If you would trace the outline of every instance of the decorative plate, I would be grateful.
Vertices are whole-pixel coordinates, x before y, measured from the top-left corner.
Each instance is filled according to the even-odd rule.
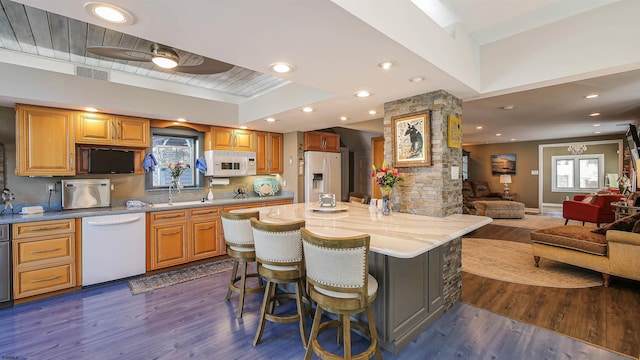
[[[260,196],[272,196],[277,193],[279,189],[277,180],[273,178],[259,178],[254,181],[254,191]]]

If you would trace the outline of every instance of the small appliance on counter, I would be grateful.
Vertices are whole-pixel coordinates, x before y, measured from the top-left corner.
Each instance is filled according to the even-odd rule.
[[[62,210],[93,208],[110,206],[111,185],[109,179],[75,179],[73,180],[61,180],[62,186]]]

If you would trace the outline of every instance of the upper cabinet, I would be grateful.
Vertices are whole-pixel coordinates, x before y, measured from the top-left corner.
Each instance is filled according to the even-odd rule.
[[[210,140],[207,136],[206,150],[227,150],[240,151],[255,152],[257,147],[256,143],[257,141],[255,132],[248,130],[237,129],[221,127],[211,127]]]
[[[16,174],[22,176],[64,176],[75,175],[74,111],[69,110],[23,105],[16,105]]]
[[[283,135],[279,133],[260,132],[256,132],[257,140],[256,163],[256,174],[268,174],[283,173]]]
[[[309,132],[304,132],[304,151],[315,151],[336,152],[340,152],[340,141],[339,134],[314,131]]]
[[[150,128],[148,119],[123,116],[86,112],[77,112],[75,125],[76,127],[76,143],[86,144],[107,145],[134,147],[149,147],[149,140]]]

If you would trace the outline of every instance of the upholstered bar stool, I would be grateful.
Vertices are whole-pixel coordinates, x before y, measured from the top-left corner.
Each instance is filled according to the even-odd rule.
[[[239,303],[236,317],[241,319],[242,315],[244,302],[244,297],[246,293],[258,293],[263,291],[264,287],[258,273],[247,273],[248,264],[256,260],[253,236],[250,219],[253,218],[259,218],[259,212],[255,211],[251,212],[234,213],[221,211],[221,217],[226,245],[227,255],[234,259],[234,264],[230,279],[228,291],[225,300],[229,300],[233,291],[239,293]],[[247,277],[257,277],[259,281],[259,286],[247,288],[246,283]],[[243,267],[240,277],[238,275],[238,268],[241,262]]]
[[[375,355],[378,359],[382,359],[375,323],[370,305],[375,299],[377,292],[378,284],[375,278],[368,273],[369,244],[370,240],[369,235],[353,237],[329,238],[314,234],[303,227],[302,235],[307,284],[311,298],[317,305],[308,344],[305,355],[305,360],[311,359],[312,351],[322,359],[370,359]],[[338,332],[338,337],[343,343],[344,352],[343,356],[331,353],[324,349],[319,343],[317,338],[319,333],[333,327],[342,327],[342,333]],[[370,338],[370,345],[366,350],[356,355],[351,355],[351,326],[357,329]],[[366,311],[368,326],[360,322],[351,322],[350,315]],[[334,314],[338,315],[338,320],[331,320],[320,323],[322,315],[325,310]]]
[[[298,221],[286,223],[264,223],[252,217],[251,223],[255,245],[256,260],[259,265],[259,274],[267,280],[260,316],[258,328],[253,343],[254,347],[259,343],[264,331],[266,320],[277,323],[299,322],[299,329],[303,347],[307,346],[307,340],[305,320],[305,314],[310,313],[310,301],[305,297],[304,282],[305,273],[303,259],[301,233],[300,229],[305,225],[305,221]],[[288,315],[275,313],[275,305],[279,298],[291,298],[296,300],[297,313]],[[282,292],[277,294],[278,284],[295,284],[295,293]]]

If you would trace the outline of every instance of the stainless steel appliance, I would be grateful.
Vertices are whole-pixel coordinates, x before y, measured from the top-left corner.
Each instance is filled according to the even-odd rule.
[[[328,193],[335,194],[336,198],[341,198],[341,154],[330,152],[306,151],[305,153],[305,202],[318,202],[321,193]]]
[[[146,267],[146,243],[145,236],[146,222],[144,213],[130,213],[124,214],[98,216],[82,218],[82,285],[86,286],[133,276],[145,273]]]
[[[0,303],[8,302],[12,299],[11,292],[12,269],[11,262],[11,239],[9,233],[10,226],[8,224],[0,225]]]
[[[109,179],[77,179],[73,180],[62,180],[62,209],[78,209],[102,207],[110,207],[111,184]]]
[[[207,167],[206,176],[223,177],[246,176],[252,175],[256,175],[256,152],[250,152],[226,151],[216,150],[209,150],[204,153]]]

